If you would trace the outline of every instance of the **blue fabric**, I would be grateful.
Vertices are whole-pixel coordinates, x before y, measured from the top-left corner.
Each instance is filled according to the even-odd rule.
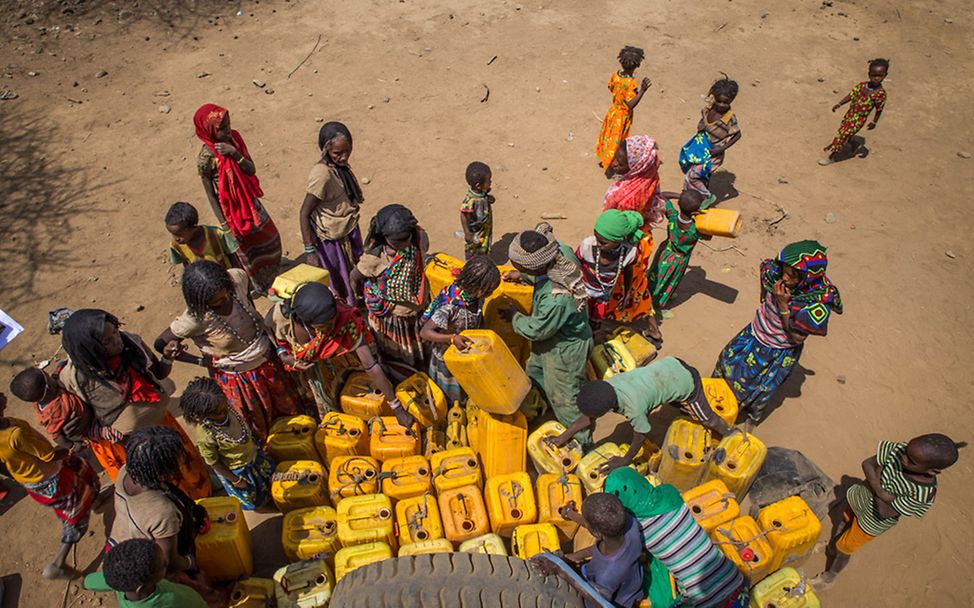
[[[713,169],[711,153],[712,144],[706,132],[700,131],[681,148],[679,156],[679,162],[681,170],[685,175],[692,165],[703,165],[703,170],[700,176],[703,181],[708,182]]]
[[[606,556],[600,552],[597,544],[593,549],[591,560],[584,566],[582,571],[586,578],[599,592],[603,597],[611,601],[613,605],[628,608],[634,606],[636,602],[644,597],[643,586],[644,571],[640,558],[643,548],[641,529],[635,517],[629,516],[622,546],[613,554]]]
[[[236,488],[225,478],[219,476],[221,483],[228,494],[238,500],[244,510],[252,510],[264,506],[271,497],[271,480],[276,464],[259,448],[253,462],[243,467],[230,470],[236,475],[246,480],[248,487],[243,490]]]
[[[772,348],[761,344],[754,335],[750,323],[724,347],[721,352],[714,370],[713,377],[725,378],[738,400],[740,409],[745,410],[750,418],[755,421],[760,421],[763,411],[774,393],[791,374],[801,355],[803,345],[785,349]]]

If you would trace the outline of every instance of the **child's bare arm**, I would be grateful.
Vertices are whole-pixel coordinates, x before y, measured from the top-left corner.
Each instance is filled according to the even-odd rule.
[[[837,109],[851,101],[851,98],[848,94],[845,96],[837,103],[831,108],[834,113]]]
[[[575,552],[563,555],[565,560],[574,564],[579,564],[591,558],[594,544]]]
[[[643,78],[638,91],[636,95],[632,100],[628,102],[628,106],[631,111],[638,105],[646,91],[649,89],[652,83],[649,78]]]
[[[229,227],[219,202],[218,194],[214,188],[213,181],[206,177],[201,177],[203,187],[214,214],[217,219],[220,223],[221,228],[228,229]]]
[[[470,228],[469,224],[468,217],[469,212],[460,211],[461,220],[461,224],[464,234],[464,238],[466,242],[473,242],[473,233]]]
[[[899,514],[890,504],[895,500],[895,496],[885,491],[881,485],[881,475],[882,467],[878,462],[877,458],[874,456],[862,462],[862,468],[867,482],[875,498],[875,504],[877,513],[880,517],[885,518],[895,517]]]

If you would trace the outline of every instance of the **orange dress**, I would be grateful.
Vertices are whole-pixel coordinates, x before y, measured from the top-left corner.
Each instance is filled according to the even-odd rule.
[[[620,141],[627,137],[632,123],[632,112],[627,104],[638,94],[638,84],[636,79],[621,76],[617,71],[609,78],[608,87],[612,95],[612,104],[604,116],[595,154],[601,159],[601,164],[605,169],[611,164]]]

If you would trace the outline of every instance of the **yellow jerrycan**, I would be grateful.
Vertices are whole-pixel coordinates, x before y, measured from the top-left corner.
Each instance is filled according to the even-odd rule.
[[[572,503],[576,510],[580,510],[583,497],[581,480],[574,474],[552,474],[546,473],[538,476],[536,481],[539,523],[551,523],[559,530],[561,540],[567,541],[573,538],[578,529],[578,524],[561,516],[558,509]]]
[[[530,381],[518,362],[507,346],[496,333],[490,330],[467,330],[461,333],[474,343],[462,352],[452,343],[444,355],[444,362],[472,401],[483,411],[503,415],[513,414],[519,407],[531,388]]]
[[[463,486],[473,485],[479,488],[483,486],[483,482],[480,465],[476,454],[470,447],[463,447],[444,451],[434,454],[431,460],[433,486],[438,492]]]
[[[285,461],[278,464],[272,477],[271,495],[277,508],[283,513],[299,508],[328,505],[327,490],[327,477],[324,467],[316,460],[300,460],[298,461]]]
[[[379,465],[376,460],[368,456],[338,456],[332,461],[328,481],[329,494],[333,502],[336,502],[344,497],[377,493],[379,489]]]
[[[403,407],[414,416],[421,428],[438,427],[445,427],[446,421],[447,406],[445,395],[436,383],[425,373],[418,372],[400,383],[396,389],[396,395]]]
[[[294,292],[301,284],[314,282],[329,286],[330,282],[329,272],[325,269],[306,264],[299,264],[276,276],[267,294],[281,300],[286,300],[291,298]]]
[[[429,462],[424,456],[417,455],[391,459],[382,463],[381,473],[382,481],[382,493],[395,500],[399,500],[422,495],[431,489],[431,470]]]
[[[231,497],[211,497],[198,500],[197,504],[206,509],[210,524],[208,530],[196,537],[196,555],[199,567],[211,579],[217,581],[228,581],[251,575],[253,571],[252,542],[249,528],[244,518],[240,502]]]
[[[466,410],[461,406],[459,401],[457,401],[447,410],[447,422],[451,424],[455,422],[465,426],[467,423],[467,417]]]
[[[512,538],[512,553],[522,559],[527,559],[539,553],[556,551],[560,549],[557,529],[550,523],[520,525],[515,529]]]
[[[306,415],[298,415],[277,418],[273,421],[269,430],[266,445],[266,451],[276,463],[291,460],[319,460],[320,456],[315,446],[315,435],[318,425],[315,419]]]
[[[457,277],[464,266],[464,262],[456,258],[443,253],[434,253],[426,259],[425,274],[430,286],[430,292],[433,298],[437,296],[443,288],[448,286],[455,282]]]
[[[610,458],[624,456],[627,448],[608,441],[596,447],[582,457],[575,472],[581,481],[587,495],[594,493],[601,492],[604,486],[606,475],[600,469]]]
[[[384,542],[372,542],[364,544],[345,547],[339,550],[335,557],[335,567],[336,577],[339,582],[348,573],[360,567],[395,557],[391,546]]]
[[[750,608],[820,608],[821,604],[811,587],[798,571],[790,567],[785,567],[770,575],[751,588]]]
[[[479,407],[473,402],[468,400],[465,410],[466,416],[466,425],[468,446],[477,451],[478,449],[479,423]]]
[[[695,223],[698,232],[705,235],[736,238],[741,230],[743,222],[740,212],[733,210],[721,208],[711,208],[700,212],[695,217]]]
[[[430,492],[419,496],[408,498],[397,501],[395,508],[400,545],[404,545],[427,540],[443,538],[443,527],[436,498]]]
[[[320,454],[321,462],[329,467],[336,456],[367,454],[369,439],[365,423],[361,418],[351,415],[332,411],[325,415],[315,434],[315,443]]]
[[[635,362],[636,367],[644,366],[657,357],[657,349],[649,340],[639,333],[635,332],[624,326],[619,326],[609,335],[609,339],[625,347]]]
[[[446,439],[444,431],[431,428],[422,431],[422,454],[429,460],[436,453],[445,449],[445,443]]]
[[[735,496],[721,480],[711,480],[681,493],[693,517],[709,536],[718,526],[726,524],[740,516],[740,506]]]
[[[524,415],[520,412],[504,416],[484,412],[478,415],[477,422],[479,436],[484,439],[478,443],[477,451],[481,459],[484,475],[488,478],[517,472],[526,471],[527,429],[527,421]]]
[[[569,473],[574,471],[582,457],[582,449],[578,441],[573,439],[562,448],[553,448],[543,440],[547,437],[557,437],[566,431],[565,427],[556,421],[549,421],[544,423],[528,436],[528,453],[537,471],[551,474]]]
[[[616,340],[609,340],[594,347],[590,359],[596,378],[604,380],[621,373],[635,369],[637,365],[633,356],[621,342]]]
[[[338,537],[344,547],[348,547],[373,542],[387,542],[391,547],[395,547],[396,541],[394,531],[394,515],[391,501],[387,496],[380,494],[370,494],[361,496],[354,496],[342,499],[338,504],[337,511],[337,519]]]
[[[503,309],[512,307],[524,314],[530,314],[532,309],[534,289],[533,285],[503,280],[496,291],[486,299],[484,306],[484,328],[491,330],[498,334],[519,361],[523,363],[526,358],[523,351],[525,346],[530,347],[530,343],[514,331],[512,323],[503,318],[499,312]],[[513,266],[499,266],[502,277],[510,270],[514,270]]]
[[[383,416],[370,421],[370,453],[373,458],[381,462],[391,458],[420,454],[420,435],[418,426],[414,424],[408,429],[400,424],[394,416],[387,417]]]
[[[484,493],[489,517],[491,524],[491,531],[503,537],[509,537],[518,525],[533,523],[537,520],[537,506],[530,476],[524,471],[486,478]]]
[[[724,482],[730,491],[734,493],[739,501],[743,499],[764,462],[767,452],[766,446],[755,435],[744,433],[736,433],[723,438],[717,446],[717,450],[711,460],[707,475],[707,479],[719,479]]]
[[[465,553],[474,553],[507,556],[508,554],[504,540],[499,536],[493,533],[489,533],[466,541],[459,544],[459,551]]]
[[[454,552],[452,543],[444,538],[421,541],[402,546],[399,550],[398,557],[405,557],[414,555],[418,555],[440,553],[450,553]]]
[[[724,422],[731,426],[735,424],[738,414],[739,408],[737,399],[727,382],[722,378],[701,378],[703,391],[711,407]]]
[[[337,513],[334,508],[326,506],[298,509],[284,514],[282,525],[282,544],[285,554],[291,562],[309,559],[331,559],[341,546],[337,533]]]
[[[229,608],[268,608],[276,605],[276,583],[271,579],[250,577],[239,581],[234,586],[230,595]]]
[[[477,486],[471,485],[439,491],[438,503],[443,525],[444,534],[450,541],[459,543],[484,534],[489,531],[489,520],[481,489]]]
[[[714,543],[735,565],[744,575],[751,584],[757,583],[771,572],[770,566],[774,559],[773,550],[766,540],[756,521],[751,516],[741,516],[723,525],[718,526],[711,536]]]
[[[336,581],[324,560],[303,560],[283,567],[277,570],[273,576],[276,586],[277,608],[326,608]]]
[[[449,450],[464,447],[468,447],[468,439],[466,426],[457,421],[452,421],[447,424],[445,435],[445,448]]]
[[[374,385],[366,372],[356,371],[351,374],[342,389],[339,401],[342,412],[359,418],[366,422],[377,416],[389,416],[393,415],[384,395]]]
[[[786,563],[796,563],[808,556],[814,548],[822,531],[822,524],[804,500],[798,496],[792,496],[771,504],[760,510],[757,519],[758,525],[766,534],[766,539],[774,551],[774,558],[771,565],[771,571],[776,570]]]
[[[678,418],[671,423],[664,440],[658,474],[662,481],[673,485],[682,492],[698,485],[706,472],[711,450],[711,434],[709,430],[700,425],[683,418]]]

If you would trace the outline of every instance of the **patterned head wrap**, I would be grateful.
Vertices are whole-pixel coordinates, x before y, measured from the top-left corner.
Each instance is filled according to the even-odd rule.
[[[634,135],[626,139],[626,152],[629,168],[628,172],[620,177],[606,192],[603,210],[615,209],[640,212],[648,224],[661,222],[665,214],[665,201],[658,195],[659,183],[659,161],[656,141],[645,135]]]
[[[508,253],[511,261],[532,272],[546,272],[548,279],[554,284],[553,295],[569,295],[575,300],[577,310],[581,311],[587,304],[588,297],[582,277],[580,269],[561,253],[558,241],[554,238],[552,225],[543,222],[537,225],[534,231],[545,237],[548,243],[535,252],[528,252],[521,245],[521,236],[525,233],[519,233],[511,242]]]
[[[594,228],[595,232],[600,236],[612,242],[622,242],[637,243],[645,235],[640,228],[644,223],[644,219],[640,213],[633,211],[623,211],[612,209],[602,213],[597,217]]]
[[[783,277],[782,265],[787,265],[799,271],[801,275],[800,283],[794,288],[789,308],[792,314],[791,322],[795,328],[809,335],[826,335],[828,322],[831,312],[841,314],[843,310],[841,299],[838,289],[831,283],[825,273],[827,266],[826,247],[817,241],[807,240],[787,245],[775,259],[765,259],[761,266],[762,285],[766,291],[772,292],[775,283]]]

